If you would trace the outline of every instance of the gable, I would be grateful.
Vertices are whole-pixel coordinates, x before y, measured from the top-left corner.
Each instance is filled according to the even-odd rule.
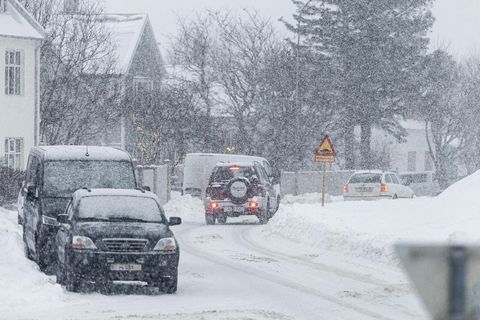
[[[4,12],[0,12],[0,36],[31,39],[43,40],[46,34],[43,29],[25,9],[15,0],[6,0],[6,9]]]
[[[153,32],[148,21],[139,40],[138,45],[132,58],[131,64],[128,70],[128,76],[136,76],[149,77],[158,81],[165,75],[165,69],[164,64]]]

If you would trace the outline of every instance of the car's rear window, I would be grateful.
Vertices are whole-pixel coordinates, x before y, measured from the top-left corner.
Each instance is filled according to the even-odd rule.
[[[234,178],[240,177],[244,177],[248,179],[255,175],[256,175],[254,167],[244,167],[232,165],[227,167],[217,167],[214,171],[212,178],[212,182],[220,182],[229,181]]]
[[[111,219],[128,221],[134,219],[142,220],[148,222],[164,222],[165,220],[163,215],[157,203],[154,199],[145,197],[125,196],[105,196],[91,196],[83,198],[80,201],[77,218],[80,220],[85,219],[111,220]]]
[[[381,174],[371,173],[357,173],[359,174],[355,174],[350,178],[349,183],[353,184],[356,183],[381,183]]]

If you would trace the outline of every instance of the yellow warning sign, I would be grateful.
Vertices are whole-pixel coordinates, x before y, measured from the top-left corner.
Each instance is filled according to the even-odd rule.
[[[315,161],[318,162],[323,162],[330,163],[335,161],[336,153],[332,142],[329,136],[327,134],[322,140],[319,147],[315,150]]]

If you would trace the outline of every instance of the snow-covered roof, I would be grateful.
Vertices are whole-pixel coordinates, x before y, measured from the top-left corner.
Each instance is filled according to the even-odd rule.
[[[100,20],[111,34],[113,42],[115,46],[115,54],[117,59],[116,72],[118,74],[124,74],[128,73],[132,61],[146,27],[149,22],[147,14],[106,14],[101,16]]]
[[[97,160],[123,161],[131,161],[130,155],[125,151],[110,147],[90,146],[40,146],[33,149],[43,154],[45,160],[86,160],[93,161]],[[87,154],[87,149],[88,151],[88,157]]]
[[[36,20],[28,13],[24,7],[15,0],[7,0],[6,12],[0,12],[0,36],[20,38],[42,40],[45,38],[46,34],[44,30]]]

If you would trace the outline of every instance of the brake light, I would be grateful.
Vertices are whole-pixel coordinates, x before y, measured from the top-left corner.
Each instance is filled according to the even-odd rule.
[[[348,193],[349,192],[349,188],[347,184],[343,186],[343,193]]]
[[[381,186],[380,192],[385,193],[389,191],[388,186],[387,184],[382,183]]]
[[[254,209],[258,207],[258,204],[255,202],[251,202],[249,205],[250,208]]]
[[[214,202],[211,202],[210,207],[212,209],[217,209],[218,207],[218,203]]]
[[[240,167],[236,166],[233,166],[229,167],[229,170],[233,171],[237,171],[240,170]]]

